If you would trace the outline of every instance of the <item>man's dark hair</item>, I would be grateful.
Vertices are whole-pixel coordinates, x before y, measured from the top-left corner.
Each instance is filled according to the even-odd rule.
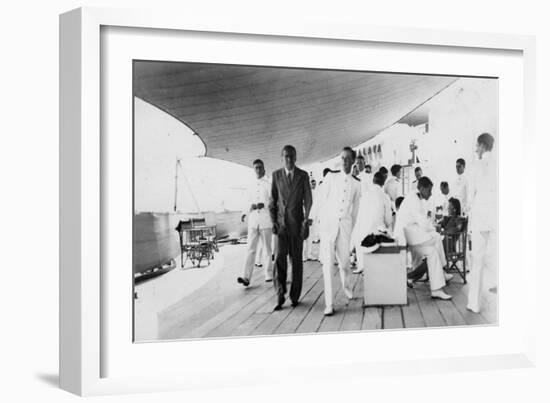
[[[285,151],[289,152],[293,152],[295,156],[297,153],[295,147],[291,145],[285,145],[282,150],[281,154]]]
[[[399,209],[404,199],[404,197],[402,196],[400,196],[396,198],[395,203],[396,209]]]
[[[456,163],[461,164],[463,166],[467,165],[466,164],[465,160],[462,158],[458,158],[456,161]]]
[[[381,174],[387,175],[388,173],[387,167],[386,169],[383,165],[379,170],[378,172],[383,173]]]
[[[343,147],[342,151],[348,151],[352,154],[351,155],[354,162],[356,158],[356,152],[351,147],[347,146],[345,147]]]
[[[440,184],[440,187],[447,187],[449,186],[448,182],[444,181],[443,180]]]
[[[457,213],[457,215],[461,215],[461,205],[459,200],[455,198],[450,198],[449,201],[450,205],[451,203],[455,209]]]
[[[252,165],[261,164],[263,167],[264,165],[264,164],[262,160],[261,159],[257,159],[255,160],[254,160]]]
[[[397,174],[401,169],[402,168],[401,165],[397,164],[393,164],[390,169],[393,176],[396,176]]]
[[[433,187],[433,183],[432,182],[427,176],[424,176],[419,179],[418,180],[418,188],[424,188]]]
[[[368,168],[372,169],[372,166],[370,164],[366,164],[365,167],[365,169]]]
[[[414,172],[416,173],[422,171],[422,168],[419,166],[415,168]]]
[[[493,149],[494,141],[494,137],[488,133],[483,133],[477,137],[477,142],[480,144],[484,145],[487,151],[491,151]]]
[[[383,186],[385,181],[384,176],[380,171],[378,172],[376,172],[373,176],[373,183],[380,186],[381,187]]]
[[[360,154],[358,155],[357,155],[356,159],[363,159],[364,161],[364,156]]]

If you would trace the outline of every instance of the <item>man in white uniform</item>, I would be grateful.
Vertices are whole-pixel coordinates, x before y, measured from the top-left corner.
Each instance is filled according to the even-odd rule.
[[[361,194],[363,195],[368,189],[372,184],[373,176],[371,173],[371,169],[370,165],[365,165],[365,161],[363,156],[359,155],[356,159],[356,166],[358,167],[359,173],[357,176],[361,182]]]
[[[351,236],[358,212],[361,193],[360,180],[352,175],[352,168],[355,158],[355,153],[350,147],[346,147],[341,151],[342,171],[337,173],[331,173],[326,176],[324,184],[325,198],[321,220],[321,237],[323,244],[322,255],[325,304],[325,316],[334,314],[333,303],[333,292],[332,275],[333,263],[336,257],[338,264],[340,276],[344,293],[349,300],[353,297],[349,282],[350,268]]]
[[[401,204],[397,214],[394,235],[397,239],[400,245],[409,245],[414,260],[418,261],[423,258],[427,258],[428,270],[430,281],[431,294],[433,298],[448,300],[452,297],[443,291],[446,281],[450,280],[453,276],[444,272],[446,261],[441,235],[439,235],[427,217],[425,205],[422,200],[428,200],[431,196],[433,185],[430,179],[426,177],[423,177],[418,180],[418,190],[408,194]]]
[[[312,197],[312,206],[310,216],[311,221],[309,233],[309,237],[304,241],[303,254],[303,261],[314,260],[318,260],[319,248],[318,250],[319,238],[319,226],[318,215],[319,205],[317,192],[316,187],[316,182],[313,178],[310,183],[311,187]]]
[[[468,178],[465,172],[465,167],[466,163],[463,158],[456,159],[456,168],[457,176],[453,185],[451,189],[451,196],[459,200],[462,208],[463,215],[467,216],[469,208],[469,200],[468,200],[470,193],[469,187]]]
[[[392,176],[386,180],[384,187],[384,191],[388,194],[392,203],[392,208],[393,206],[395,212],[395,201],[397,197],[402,196],[402,185],[400,180],[401,176],[401,165],[395,163],[390,169]]]
[[[440,192],[434,199],[433,207],[434,209],[433,214],[437,215],[439,214],[443,216],[448,214],[448,208],[450,196],[449,193],[449,184],[445,181],[440,182]]]
[[[355,224],[352,237],[352,241],[355,246],[357,253],[358,266],[354,273],[359,275],[363,270],[363,253],[361,253],[361,243],[366,236],[376,232],[380,229],[384,229],[387,233],[391,233],[391,227],[393,223],[391,202],[389,197],[382,188],[384,179],[381,173],[377,172],[374,176],[373,183],[368,192],[362,193],[357,220]]]
[[[472,236],[472,255],[473,259],[471,271],[469,278],[469,288],[467,309],[476,313],[480,313],[480,297],[485,290],[496,285],[495,279],[496,273],[497,211],[496,207],[497,199],[497,167],[492,153],[494,139],[489,133],[483,133],[477,138],[476,153],[480,160],[473,178],[471,193],[471,205],[469,219],[469,225]],[[489,274],[490,283],[485,285],[483,279]]]
[[[272,281],[273,276],[272,247],[272,224],[269,213],[268,208],[270,202],[271,184],[269,180],[265,175],[265,170],[263,162],[258,159],[253,162],[253,166],[256,176],[255,181],[251,184],[247,190],[247,206],[245,212],[241,218],[242,222],[248,215],[248,225],[247,248],[242,277],[238,277],[237,282],[247,287],[251,282],[258,245],[261,240],[263,252],[262,257],[264,261],[263,265],[265,272],[265,282]]]

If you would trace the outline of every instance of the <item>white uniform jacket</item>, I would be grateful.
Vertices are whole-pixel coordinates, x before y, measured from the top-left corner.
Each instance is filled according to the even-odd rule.
[[[272,222],[269,213],[269,207],[271,199],[271,181],[264,175],[262,178],[254,180],[247,189],[246,196],[246,204],[243,209],[248,218],[248,228],[268,229],[272,229]],[[264,205],[263,209],[250,210],[251,204],[257,204],[262,202]]]
[[[322,203],[322,210],[320,224],[320,230],[323,241],[333,242],[338,235],[339,229],[343,229],[350,238],[357,218],[361,194],[361,184],[359,179],[351,174],[347,174],[342,171],[340,172],[327,174],[323,183],[324,189],[323,195],[325,199]]]

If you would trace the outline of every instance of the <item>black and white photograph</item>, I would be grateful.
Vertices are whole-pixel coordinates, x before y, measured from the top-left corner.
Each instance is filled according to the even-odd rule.
[[[498,220],[499,78],[485,77],[410,74],[406,72],[358,71],[145,60],[133,60],[133,268],[133,324],[134,342],[347,332],[444,327],[490,326],[498,324]]]

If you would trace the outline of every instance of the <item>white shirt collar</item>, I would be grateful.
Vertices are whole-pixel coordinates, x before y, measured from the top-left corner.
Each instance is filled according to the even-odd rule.
[[[285,166],[284,169],[287,176],[289,173],[294,174],[295,168],[295,166],[292,170],[288,170]]]

